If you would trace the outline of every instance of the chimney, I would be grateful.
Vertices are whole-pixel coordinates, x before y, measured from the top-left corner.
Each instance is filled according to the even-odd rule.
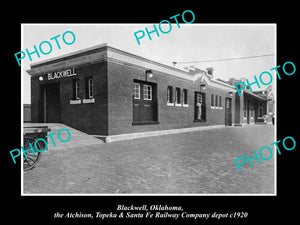
[[[237,82],[234,82],[237,80],[233,77],[231,78],[229,78],[229,84],[233,85]]]
[[[211,75],[213,78],[213,69],[214,71],[213,67],[210,67],[206,68],[208,75]]]

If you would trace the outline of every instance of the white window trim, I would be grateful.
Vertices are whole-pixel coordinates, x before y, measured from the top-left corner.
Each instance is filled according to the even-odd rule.
[[[75,83],[75,100],[80,100],[79,91],[79,80],[76,80]]]
[[[167,106],[174,106],[174,103],[168,102],[167,101]]]
[[[83,104],[88,103],[95,103],[95,98],[90,98],[88,99],[82,99],[82,102]]]
[[[149,100],[147,101],[152,101],[152,87],[153,86],[149,85],[144,84],[143,89],[143,100],[147,100],[145,101]],[[145,98],[145,97],[145,87],[149,87],[150,87],[150,96],[149,94],[150,98],[151,99]],[[146,88],[146,89],[147,90],[149,89]]]
[[[93,88],[93,79],[91,78],[89,79],[88,80],[88,98],[91,98],[89,99],[93,98],[93,93],[92,94],[91,96],[90,94],[92,88],[92,92],[94,91]],[[90,81],[92,81],[92,85],[90,85]]]
[[[211,106],[211,109],[215,109],[215,106]]]
[[[181,92],[181,88],[177,87],[175,87],[175,106],[181,106],[181,101],[182,97],[181,94],[182,96]],[[179,103],[178,100],[178,96],[179,98]],[[179,89],[179,92],[178,91]],[[179,94],[179,97],[178,95]]]
[[[81,99],[77,99],[75,100],[70,100],[70,104],[81,104]]]
[[[184,101],[185,103],[185,97],[187,101],[188,102],[188,90],[186,89],[182,89],[182,106],[184,107],[188,107],[188,103],[187,103],[185,105]],[[185,92],[186,90],[186,94]]]
[[[135,83],[133,84],[136,85],[138,85],[139,89],[138,87],[139,91],[138,94],[139,92],[138,97],[138,98],[136,97],[135,92],[134,93],[134,99],[141,99],[140,98],[141,97],[140,90],[140,84],[139,83]],[[136,90],[135,87],[135,86],[134,87],[134,91]]]
[[[170,99],[169,99],[169,102],[168,99],[169,98],[171,98],[172,96],[172,99],[171,99],[173,101],[173,88],[172,86],[167,86],[167,103],[173,104],[174,107],[174,103],[172,102],[170,102]]]

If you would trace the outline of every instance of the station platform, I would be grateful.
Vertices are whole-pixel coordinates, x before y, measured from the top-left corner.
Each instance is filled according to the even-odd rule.
[[[54,146],[50,136],[47,139],[48,145],[48,149],[63,149],[67,148],[84,147],[92,145],[103,144],[104,142],[105,141],[99,139],[80,131],[70,127],[64,124],[58,123],[24,123],[23,126],[24,128],[29,127],[47,126],[51,131],[48,132],[48,135],[54,132],[56,133],[52,136],[54,139],[56,146]],[[64,129],[64,128],[68,129],[71,135],[71,139],[67,142],[62,142],[58,140],[57,134],[60,129]],[[68,138],[68,133],[64,131],[63,130],[60,134],[62,140],[67,140]]]

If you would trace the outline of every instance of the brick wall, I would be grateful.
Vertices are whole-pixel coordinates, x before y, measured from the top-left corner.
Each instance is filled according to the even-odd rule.
[[[107,117],[107,66],[106,61],[102,63],[94,64],[80,67],[76,69],[78,77],[71,79],[66,79],[61,82],[61,95],[62,117],[62,123],[70,126],[85,132],[89,134],[99,134],[106,135],[108,131]],[[70,104],[70,100],[72,99],[73,95],[73,84],[72,80],[78,78],[79,78],[79,95],[80,99],[87,99],[86,92],[86,78],[93,78],[93,96],[96,102],[92,103]]]
[[[208,87],[207,86],[205,91],[206,93],[207,109],[206,107],[207,115],[207,125],[216,125],[225,124],[225,98],[230,97],[228,98],[232,98],[231,104],[232,112],[232,122],[234,125],[235,111],[235,98],[229,96],[228,91],[226,91],[216,88]],[[222,100],[221,107],[216,108],[216,106],[212,107],[211,104],[211,95],[213,94],[215,99],[216,94],[217,96],[222,96],[221,102]],[[214,101],[214,105],[216,104]]]
[[[44,81],[39,81],[38,76],[32,77],[31,82],[32,122],[43,122],[43,110],[42,112],[43,103],[42,90],[41,85],[46,85],[55,82],[60,84],[60,101],[56,103],[61,107],[61,121],[59,122],[80,130],[89,134],[97,134],[108,135],[108,126],[107,119],[108,115],[107,106],[107,65],[106,61],[101,63],[93,64],[77,67],[76,70],[77,76],[76,76],[49,81],[48,82],[44,74]],[[79,96],[81,100],[87,98],[86,93],[86,78],[93,78],[93,94],[95,101],[94,103],[69,104],[73,97],[73,79],[79,79]]]
[[[32,77],[32,122],[42,122],[43,116],[41,110],[42,106],[41,84],[45,84],[53,82],[60,82],[60,95],[61,117],[61,123],[68,125],[89,134],[108,135],[168,129],[213,125],[225,125],[225,97],[228,97],[228,92],[221,89],[213,88],[207,86],[205,91],[201,90],[206,94],[206,121],[194,122],[195,108],[194,104],[195,95],[195,91],[200,91],[200,85],[199,81],[193,82],[187,80],[154,70],[153,77],[149,81],[157,84],[158,111],[158,124],[144,125],[133,125],[133,79],[145,81],[145,70],[150,68],[144,68],[132,65],[128,63],[120,63],[109,61],[77,67],[76,70],[77,76],[56,80],[39,82],[38,76]],[[95,101],[94,103],[69,104],[73,97],[73,79],[79,79],[79,96],[82,100],[86,98],[86,78],[93,77],[93,94]],[[173,99],[175,99],[175,87],[188,90],[188,107],[176,106],[167,106],[167,86],[173,86]],[[211,93],[215,95],[222,96],[222,108],[211,108]],[[235,97],[233,97],[232,104],[232,120],[234,124],[235,112]]]
[[[109,135],[157,130],[168,129],[191,127],[195,126],[218,125],[225,125],[225,97],[228,97],[228,92],[220,89],[214,89],[207,87],[205,91],[206,95],[206,122],[194,122],[194,95],[195,91],[200,91],[200,85],[199,81],[194,83],[190,81],[172,76],[158,71],[153,71],[153,78],[147,80],[157,84],[158,108],[158,120],[159,124],[143,125],[132,125],[133,119],[133,79],[145,80],[145,70],[147,69],[127,64],[126,65],[113,62],[108,62],[108,100],[109,104],[108,108],[109,114]],[[188,90],[188,107],[168,106],[167,103],[167,85],[173,86],[173,99],[175,95],[175,88],[177,87]],[[211,92],[222,97],[222,109],[212,109],[210,106],[210,98]],[[234,118],[234,100],[233,98],[232,105],[232,118]]]

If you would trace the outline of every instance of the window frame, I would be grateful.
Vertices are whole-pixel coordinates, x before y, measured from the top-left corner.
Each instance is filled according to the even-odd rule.
[[[141,87],[140,83],[138,83],[134,82],[133,94],[133,98],[136,99],[140,99],[141,95],[140,85]],[[138,86],[138,89],[135,87]],[[138,92],[135,91],[138,90]],[[137,94],[138,96],[139,97],[136,96]]]
[[[167,86],[167,105],[174,106],[173,95],[173,87],[171,86]]]
[[[214,100],[215,100],[214,94],[211,94],[211,108],[215,108]]]
[[[175,89],[175,102],[174,100],[175,106],[181,106],[181,88],[177,87]]]
[[[183,89],[182,94],[182,100],[183,98],[182,105],[184,107],[188,107],[189,106],[188,103],[188,90],[187,89]]]
[[[73,98],[71,99],[76,100],[80,100],[80,96],[79,94],[80,90],[79,79],[74,79],[73,82]]]
[[[218,109],[219,107],[218,99],[219,99],[218,95],[215,95],[215,100],[214,105],[215,103],[215,108]]]
[[[143,87],[143,100],[150,101],[152,100],[152,86],[147,84],[144,84]],[[147,88],[150,87],[150,89]]]
[[[92,78],[88,78],[87,81],[87,95],[88,99],[90,99],[94,98],[93,95],[93,79]],[[90,83],[91,81],[91,85]]]

